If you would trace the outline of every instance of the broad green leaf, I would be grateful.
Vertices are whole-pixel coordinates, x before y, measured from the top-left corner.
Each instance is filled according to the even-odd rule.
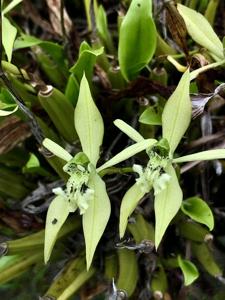
[[[174,159],[173,160],[174,163],[180,163],[194,161],[201,161],[210,160],[221,159],[225,159],[225,149],[216,149],[214,150],[210,150],[199,152],[197,153],[184,156]]]
[[[83,216],[83,228],[85,240],[87,269],[89,269],[97,246],[102,235],[108,222],[110,215],[111,208],[109,199],[106,191],[106,187],[104,181],[100,178],[98,174],[94,173],[91,177],[89,183],[89,187],[94,190],[94,200],[90,201],[89,206],[87,210]]]
[[[51,67],[57,69],[57,72],[59,72],[63,78],[67,78],[69,74],[68,65],[67,59],[65,53],[63,46],[58,44],[55,42],[46,41],[42,40],[30,35],[22,34],[15,40],[14,47],[15,50],[22,49],[29,47],[35,47],[33,51],[38,53],[37,58],[39,60],[39,56],[44,57],[48,57],[47,61],[51,63]],[[43,57],[42,59],[41,57],[39,62],[42,67],[46,64],[50,64],[45,62],[44,63]],[[42,50],[41,52],[40,54],[40,50]]]
[[[100,5],[97,10],[96,23],[96,27],[99,35],[104,44],[108,49],[112,54],[114,51],[113,42],[110,33],[108,29],[108,25],[106,13],[102,5]]]
[[[79,56],[78,60],[75,64],[70,70],[70,71],[75,77],[79,84],[81,80],[84,73],[85,71],[85,75],[89,83],[91,83],[92,76],[93,72],[93,68],[95,64],[97,57],[101,55],[105,51],[103,47],[97,49],[93,49],[85,42],[83,42],[80,46]]]
[[[43,144],[43,146],[55,155],[60,158],[68,162],[69,161],[73,158],[67,151],[57,144],[51,140],[47,138],[45,138],[42,144]]]
[[[223,59],[224,55],[223,54],[223,47],[222,43],[205,17],[201,14],[192,9],[180,4],[179,5],[178,3],[177,8],[179,12],[183,18],[185,22],[187,29],[188,32],[195,42],[199,44],[221,59]]]
[[[62,226],[66,220],[69,214],[69,208],[67,200],[62,196],[56,196],[51,203],[48,209],[46,220],[45,234],[44,255],[44,260],[46,264],[48,262],[50,257],[59,232]]]
[[[14,44],[14,49],[23,49],[25,48],[34,46],[39,45],[45,41],[43,41],[33,36],[22,34],[21,36],[17,38]]]
[[[3,116],[7,116],[11,114],[12,114],[18,110],[18,106],[16,106],[12,111],[2,110],[0,108],[0,117]]]
[[[22,172],[25,173],[32,173],[36,175],[38,174],[42,176],[51,176],[51,175],[46,169],[41,167],[38,158],[32,153],[31,153],[29,158],[27,162],[22,169]]]
[[[79,50],[79,57],[77,61],[74,65],[70,70],[72,73],[68,79],[65,94],[66,92],[66,96],[74,105],[75,106],[76,105],[79,94],[79,86],[84,72],[87,79],[90,85],[92,84],[93,69],[97,59],[97,57],[103,53],[103,47],[96,49],[92,49],[86,41],[85,41],[81,43]]]
[[[184,285],[187,286],[191,284],[199,277],[199,273],[198,270],[195,265],[191,262],[187,260],[182,259],[179,255],[178,257],[178,263],[180,268],[181,268],[184,278]]]
[[[182,191],[179,184],[174,168],[170,164],[166,169],[166,173],[172,177],[168,183],[166,188],[161,192],[155,196],[155,201],[154,205],[156,222],[155,227],[155,245],[156,249],[157,249],[168,226],[180,208],[182,201]]]
[[[129,216],[132,214],[142,197],[144,196],[145,192],[142,191],[139,185],[135,183],[125,194],[122,200],[121,204],[120,213],[119,232],[120,238],[122,238],[124,236],[128,221]]]
[[[26,168],[28,169],[32,168],[36,168],[40,166],[40,163],[37,157],[32,153],[31,152],[30,157],[27,163],[26,164]]]
[[[12,10],[13,8],[23,1],[24,0],[14,0],[12,1],[3,9],[2,14],[5,14]]]
[[[46,41],[36,38],[36,37],[24,34],[21,34],[16,40],[14,44],[14,49],[21,49],[29,47],[39,46],[41,49],[42,56],[46,56],[47,54],[48,59],[51,63],[51,66],[57,68],[63,76],[63,78],[67,78],[69,74],[67,59],[65,53],[63,46],[56,43],[57,42]],[[44,61],[40,61],[41,65],[44,65]],[[35,47],[34,50],[35,51],[40,48]],[[38,54],[37,56],[37,60],[38,58],[40,54]]]
[[[160,113],[155,111],[154,107],[150,106],[152,107],[148,107],[141,115],[139,119],[139,122],[144,124],[151,125],[162,125],[162,118]]]
[[[17,31],[16,26],[15,28],[3,14],[2,17],[2,43],[6,53],[7,58],[9,62],[11,61],[13,48],[14,43],[17,33]]]
[[[162,118],[163,138],[165,138],[169,141],[170,149],[172,156],[182,137],[186,131],[190,123],[191,119],[192,110],[190,96],[189,97],[190,76],[189,69],[183,75],[176,89],[170,97],[167,102],[165,106],[163,111]]]
[[[84,73],[80,86],[80,90],[77,104],[75,110],[75,127],[81,143],[83,152],[87,155],[91,163],[95,166],[99,158],[100,148],[102,144],[103,137],[104,133],[104,126],[102,117],[92,98],[88,82]]]
[[[143,136],[136,130],[132,127],[123,121],[119,119],[118,119],[113,122],[116,127],[117,127],[130,138],[134,141],[136,142],[140,142],[140,141],[144,140]]]
[[[127,159],[144,150],[145,150],[153,145],[157,142],[155,139],[145,139],[130,146],[126,148],[120,152],[111,159],[104,164],[98,168],[97,167],[97,172],[99,172],[106,168],[108,168],[117,164]]]
[[[126,80],[130,80],[135,78],[141,70],[149,63],[153,56],[156,48],[156,30],[155,25],[152,19],[152,0],[133,0],[131,3],[127,13],[123,20],[120,28],[118,52],[119,58],[119,63],[121,70],[122,74]]]
[[[214,226],[214,220],[212,212],[210,208],[207,203],[198,197],[191,197],[182,202],[182,204],[181,208],[184,214],[185,214],[195,221],[196,221],[205,225],[210,229],[208,230],[212,230]]]
[[[64,77],[67,78],[69,74],[69,72],[67,62],[67,58],[63,46],[58,44],[55,42],[46,41],[42,41],[42,43],[40,43],[40,47],[44,52],[44,53],[48,55],[55,65],[57,65],[58,69],[59,67],[62,74],[63,72]]]

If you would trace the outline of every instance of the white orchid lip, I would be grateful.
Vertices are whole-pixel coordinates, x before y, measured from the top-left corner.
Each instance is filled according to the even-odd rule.
[[[170,161],[168,157],[165,157],[161,156],[155,152],[154,151],[150,151],[149,155],[150,159],[146,167],[142,167],[141,165],[133,165],[133,171],[139,174],[139,176],[136,180],[137,184],[139,185],[141,189],[144,193],[148,193],[153,187],[154,190],[154,194],[156,195],[166,188],[167,184],[168,183],[170,179],[170,175],[167,174],[165,170],[169,162]]]
[[[90,175],[90,170],[91,168],[87,165],[86,167],[80,164],[76,164],[73,159],[67,163],[64,167],[64,171],[68,173],[70,176],[66,184],[65,191],[61,188],[56,188],[52,190],[54,194],[62,196],[68,203],[70,213],[71,212],[75,212],[78,207],[81,215],[85,213],[89,206],[90,201],[94,199],[94,190],[88,186]]]

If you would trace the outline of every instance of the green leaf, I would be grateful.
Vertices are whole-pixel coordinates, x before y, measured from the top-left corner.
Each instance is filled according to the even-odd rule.
[[[89,206],[87,210],[83,216],[83,228],[85,240],[87,269],[89,269],[92,262],[95,250],[104,231],[109,219],[110,215],[111,208],[109,199],[106,191],[106,187],[104,181],[100,178],[98,174],[94,173],[90,178],[89,187],[94,190],[94,200],[90,201]]]
[[[6,53],[7,58],[9,62],[11,61],[13,48],[14,43],[17,33],[17,31],[16,26],[15,28],[3,14],[2,17],[2,43]]]
[[[195,42],[199,44],[221,59],[223,59],[224,55],[223,54],[223,47],[222,43],[205,17],[201,14],[192,9],[180,4],[179,5],[178,3],[177,8],[179,12],[183,18],[185,22],[187,29],[188,32]]]
[[[93,72],[93,68],[95,64],[97,57],[101,55],[105,51],[103,47],[97,49],[93,49],[85,42],[83,42],[80,46],[79,56],[78,60],[75,64],[70,70],[70,71],[75,77],[79,84],[85,71],[85,75],[89,83],[91,83]]]
[[[133,0],[131,3],[127,13],[123,20],[120,28],[118,53],[119,57],[119,64],[123,75],[126,80],[130,80],[135,78],[141,70],[149,63],[153,56],[156,48],[156,30],[155,25],[152,19],[152,1],[140,0]]]
[[[99,35],[101,39],[111,53],[115,52],[114,51],[113,42],[110,33],[108,29],[108,25],[106,13],[102,5],[100,5],[97,10],[96,23],[96,27]]]
[[[45,138],[42,144],[43,144],[43,146],[55,155],[60,158],[66,161],[66,162],[70,161],[73,157],[64,149],[53,141],[47,138]]]
[[[0,108],[0,116],[7,116],[11,114],[12,114],[18,110],[18,106],[17,106],[11,111],[1,110]]]
[[[91,14],[90,9],[91,11],[91,0],[84,0],[84,3],[86,16],[88,28],[88,31],[91,31],[92,29]]]
[[[209,228],[210,232],[213,229],[214,225],[214,220],[212,212],[210,208],[207,203],[198,197],[192,197],[182,202],[181,210],[183,211],[184,215],[185,214],[195,221],[196,221],[205,225]]]
[[[48,262],[50,257],[59,232],[62,226],[66,220],[69,214],[69,208],[67,200],[62,196],[56,196],[51,203],[48,209],[46,221],[45,234],[44,255],[44,260],[46,264]]]
[[[179,266],[181,269],[184,276],[184,285],[187,286],[191,284],[199,277],[199,273],[198,270],[195,265],[191,262],[187,260],[182,259],[179,255],[178,257],[178,262]]]
[[[148,107],[141,115],[139,119],[139,122],[143,124],[152,125],[162,125],[162,119],[161,114],[154,109],[154,107],[150,106],[152,107]]]
[[[14,45],[14,49],[22,49],[34,46],[39,45],[45,41],[43,41],[33,36],[22,34],[22,36],[18,37],[15,42]]]
[[[225,159],[225,149],[218,149],[214,150],[210,150],[199,152],[197,153],[184,156],[174,159],[173,160],[174,163],[180,163],[194,161],[214,160],[217,159]]]
[[[40,167],[40,163],[37,157],[32,153],[31,152],[30,157],[27,163],[26,162],[26,166],[25,166],[27,169]]]
[[[145,150],[153,145],[157,142],[155,139],[145,139],[130,146],[126,148],[120,152],[111,159],[104,164],[98,168],[97,167],[97,172],[99,172],[106,168],[113,166],[127,159],[144,150]]]
[[[5,14],[12,10],[13,8],[23,1],[24,0],[14,0],[12,1],[3,9],[2,14]]]
[[[183,75],[176,89],[170,97],[167,102],[165,106],[163,111],[162,118],[163,138],[165,138],[169,141],[170,149],[172,156],[182,137],[186,131],[190,123],[191,119],[192,110],[190,98],[189,94],[190,78],[190,74],[188,69]]]
[[[67,60],[65,54],[64,48],[60,45],[55,42],[46,41],[42,40],[30,35],[22,34],[16,40],[14,44],[14,49],[18,50],[19,49],[23,49],[29,47],[39,46],[43,51],[42,50],[40,54],[40,49],[36,47],[32,50],[37,53],[38,53],[37,58],[38,60],[40,55],[42,57],[39,62],[42,66],[43,68],[44,64],[43,58],[47,55],[48,59],[51,63],[51,67],[56,68],[59,73],[63,75],[63,79],[68,77],[68,69]]]
[[[168,226],[180,208],[182,201],[182,191],[179,184],[174,168],[170,164],[166,169],[166,173],[170,175],[171,177],[170,181],[168,182],[167,186],[163,191],[156,195],[154,205],[156,222],[155,229],[155,245],[156,249],[157,249]]]
[[[136,130],[132,127],[123,121],[119,119],[118,119],[113,122],[116,127],[117,127],[130,138],[134,141],[136,142],[140,142],[140,141],[144,140],[143,136]]]
[[[136,182],[125,194],[122,200],[121,204],[120,213],[119,232],[120,238],[122,238],[124,236],[128,221],[129,216],[132,214],[142,197],[144,196],[145,192],[142,191],[140,187]]]
[[[88,82],[84,73],[80,86],[80,90],[77,104],[75,110],[75,127],[81,143],[83,152],[87,155],[91,163],[95,166],[99,158],[100,148],[102,144],[103,137],[104,133],[104,126],[102,117],[92,98]]]

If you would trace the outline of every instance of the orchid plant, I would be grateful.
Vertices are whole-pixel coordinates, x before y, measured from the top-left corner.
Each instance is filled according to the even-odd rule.
[[[167,102],[162,115],[162,139],[158,142],[154,139],[144,139],[137,131],[121,120],[117,120],[113,123],[136,142],[119,153],[100,167],[95,168],[100,155],[100,147],[102,143],[104,131],[104,126],[102,118],[92,98],[87,80],[84,74],[81,81],[79,97],[75,111],[75,127],[82,146],[82,152],[77,153],[74,157],[60,146],[49,139],[43,140],[43,146],[65,161],[64,170],[69,176],[65,189],[57,188],[52,191],[57,195],[49,206],[47,215],[44,254],[46,263],[49,259],[59,231],[70,213],[74,213],[78,208],[83,220],[83,228],[85,240],[87,268],[90,267],[95,250],[107,224],[110,214],[110,202],[104,181],[100,177],[100,172],[117,164],[146,149],[149,160],[147,166],[133,164],[133,171],[139,175],[134,185],[124,194],[121,205],[119,231],[121,239],[124,235],[129,217],[143,196],[153,188],[155,196],[155,205],[154,203],[156,221],[155,228],[155,245],[157,249],[168,226],[182,205],[183,195],[173,164],[197,160],[208,160],[225,158],[225,149],[209,150],[177,158],[174,158],[174,153],[180,141],[190,124],[192,111],[189,93],[190,73],[188,69],[182,77],[176,89]],[[83,122],[84,118],[88,121]],[[173,114],[174,118],[170,119]]]
[[[96,165],[100,155],[100,147],[102,143],[104,132],[104,126],[102,118],[92,98],[87,79],[84,74],[80,86],[80,91],[77,104],[75,110],[75,127],[81,143],[82,152],[77,153],[74,157],[68,152],[50,139],[44,139],[43,146],[66,162],[63,169],[69,176],[65,189],[57,188],[53,190],[56,196],[51,203],[48,210],[46,224],[45,238],[44,257],[46,263],[49,259],[60,229],[66,220],[69,214],[75,212],[78,208],[82,216],[84,236],[85,237],[87,270],[90,267],[96,247],[104,231],[110,216],[110,201],[107,193],[105,184],[99,175],[99,171],[118,163],[134,155],[139,152],[151,147],[157,141],[153,139],[145,139],[128,147],[116,155],[102,166],[96,169]]]
[[[120,222],[119,227],[120,239],[124,236],[129,217],[135,209],[142,197],[153,188],[155,197],[154,207],[156,223],[155,226],[155,247],[157,249],[161,241],[168,226],[180,208],[182,204],[183,195],[173,164],[194,161],[221,159],[225,159],[225,149],[210,150],[175,158],[174,153],[181,139],[185,133],[191,121],[192,110],[189,92],[190,80],[192,76],[188,69],[183,75],[176,89],[167,102],[162,113],[162,139],[151,148],[146,151],[149,158],[147,166],[134,165],[133,169],[139,176],[136,180],[136,182],[125,194],[122,200],[120,212]],[[135,141],[139,142],[144,139],[139,133],[121,120],[117,120],[113,123],[131,138]]]

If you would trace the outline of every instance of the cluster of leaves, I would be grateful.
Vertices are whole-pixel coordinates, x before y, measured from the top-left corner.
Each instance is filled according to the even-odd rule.
[[[224,168],[225,146],[217,141],[224,134],[224,120],[217,125],[218,132],[213,135],[211,115],[223,120],[223,83],[224,79],[219,73],[209,81],[204,73],[218,67],[222,69],[225,63],[223,44],[212,27],[219,1],[190,1],[177,4],[172,1],[156,1],[154,7],[151,0],[133,0],[128,3],[118,3],[118,16],[113,16],[113,24],[109,25],[105,8],[96,1],[84,1],[88,32],[77,29],[66,12],[65,3],[70,13],[70,2],[45,0],[49,7],[49,18],[54,31],[48,40],[34,34],[25,34],[22,21],[13,18],[11,13],[19,3],[18,14],[23,20],[27,1],[15,0],[9,2],[1,0],[1,55],[0,132],[3,136],[0,146],[0,191],[3,241],[1,245],[2,257],[0,261],[0,282],[3,287],[33,266],[40,267],[44,278],[48,269],[60,270],[59,275],[50,283],[43,299],[68,299],[75,294],[85,299],[107,297],[111,299],[131,298],[136,299],[169,299],[173,297],[199,297],[205,274],[209,273],[221,287],[221,294],[223,298],[223,281],[222,270],[215,258],[212,244],[215,214],[224,215],[212,202],[206,181],[207,168],[201,161],[214,161],[216,171],[210,170],[211,174],[222,174]],[[202,167],[201,188],[191,182],[199,180],[198,164]],[[165,16],[170,37],[162,37],[167,28],[159,22]],[[71,47],[74,34],[79,41],[79,48]],[[36,18],[42,7],[37,8],[33,6],[32,16]],[[203,147],[197,152],[192,150],[194,143]],[[217,194],[224,187],[216,182]],[[118,31],[110,27],[115,24],[118,18]],[[191,285],[192,291],[189,296],[186,287]],[[32,64],[27,63],[31,52]],[[192,120],[192,116],[200,115],[197,120]],[[19,68],[27,64],[26,70]],[[213,88],[209,92],[205,85]],[[192,284],[198,279],[199,285]],[[190,91],[196,95],[191,98]]]

